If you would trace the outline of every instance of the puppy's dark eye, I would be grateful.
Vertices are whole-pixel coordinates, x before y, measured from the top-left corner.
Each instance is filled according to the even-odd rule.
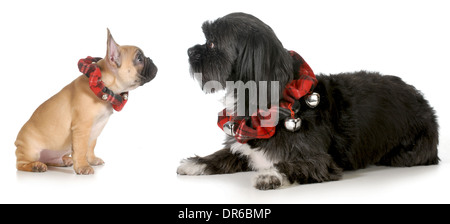
[[[143,62],[143,58],[142,54],[138,54],[136,58],[136,61],[139,62]]]

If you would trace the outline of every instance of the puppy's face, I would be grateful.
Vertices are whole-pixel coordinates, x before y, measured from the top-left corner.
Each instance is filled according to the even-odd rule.
[[[226,81],[242,81],[245,83],[249,81],[280,81],[280,84],[287,83],[292,77],[292,60],[270,27],[257,18],[251,15],[243,13],[233,13],[212,22],[206,21],[202,27],[206,40],[206,44],[192,46],[188,51],[191,74],[196,78],[201,77],[201,83],[203,88],[206,82],[215,81],[225,88]],[[207,90],[212,92],[219,89]],[[197,76],[200,72],[202,76]]]
[[[128,91],[136,88],[143,85],[148,82],[149,82],[155,77],[157,72],[157,68],[153,62],[150,58],[145,56],[143,52],[140,48],[133,46],[121,46],[116,43],[108,29],[107,52],[107,56],[106,60],[109,67],[116,77],[116,83],[121,87],[122,91]]]

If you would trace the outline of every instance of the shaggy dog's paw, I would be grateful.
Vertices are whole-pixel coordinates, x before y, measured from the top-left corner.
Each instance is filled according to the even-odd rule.
[[[256,189],[263,190],[269,190],[276,189],[282,186],[283,184],[283,176],[275,169],[267,169],[269,170],[265,170],[258,173],[255,179],[254,186]]]
[[[206,174],[205,172],[206,164],[200,164],[195,161],[191,159],[183,159],[180,163],[180,165],[177,170],[177,174],[184,175],[202,175]]]

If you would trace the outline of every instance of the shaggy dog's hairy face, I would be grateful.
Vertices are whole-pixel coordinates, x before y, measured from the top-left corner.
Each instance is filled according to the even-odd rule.
[[[225,87],[227,81],[242,81],[245,83],[249,81],[279,81],[281,86],[285,85],[293,78],[292,65],[292,59],[282,45],[271,28],[254,16],[242,13],[233,13],[212,22],[208,21],[203,24],[202,28],[206,38],[206,43],[202,45],[196,45],[188,50],[189,60],[191,67],[191,74],[194,76],[201,73],[201,80],[196,79],[201,82],[202,88],[208,81],[215,81],[223,87]],[[219,89],[212,89],[211,92]]]

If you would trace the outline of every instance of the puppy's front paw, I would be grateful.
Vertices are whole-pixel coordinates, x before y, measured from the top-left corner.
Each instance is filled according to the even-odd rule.
[[[94,169],[90,166],[83,166],[79,167],[75,167],[74,169],[76,173],[76,174],[81,175],[87,175],[94,174]]]
[[[88,163],[93,166],[103,165],[105,163],[101,158],[95,157],[92,159],[88,159]]]
[[[276,189],[282,186],[283,182],[283,176],[275,169],[267,169],[269,170],[265,170],[258,173],[255,179],[254,187],[260,190],[269,190]]]
[[[180,165],[177,170],[177,174],[184,175],[202,175],[206,174],[205,172],[206,164],[200,164],[198,163],[192,159],[183,159],[180,164]]]
[[[73,159],[70,157],[64,156],[66,157],[62,157],[63,165],[63,166],[68,167],[72,166],[73,164]]]

